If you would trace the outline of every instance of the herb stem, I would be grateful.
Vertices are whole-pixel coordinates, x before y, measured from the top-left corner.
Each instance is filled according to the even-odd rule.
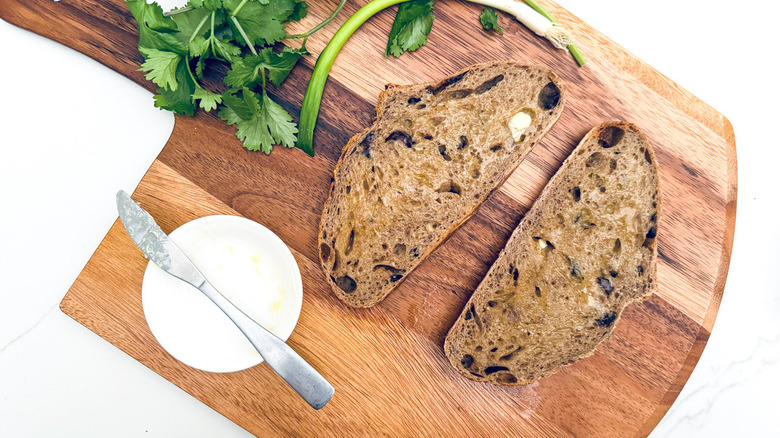
[[[365,22],[374,15],[384,9],[409,0],[373,0],[362,7],[343,24],[333,36],[320,55],[317,61],[305,94],[301,107],[298,142],[296,146],[312,156],[314,155],[313,146],[313,135],[317,120],[325,85],[331,68],[339,52],[351,35]],[[523,0],[531,7],[553,23],[558,23],[546,10],[534,0]],[[586,61],[583,55],[574,44],[566,47],[580,66],[584,65]],[[288,38],[302,37],[304,34],[288,36]],[[477,3],[483,3],[479,1],[468,0]],[[319,30],[316,26],[314,31]]]
[[[289,35],[285,37],[286,39],[301,38],[307,38],[321,29],[331,22],[340,12],[346,4],[346,0],[341,0],[340,4],[337,7],[329,17],[328,17],[309,31],[302,34]]]
[[[235,17],[243,8],[248,2],[250,0],[242,0],[242,2],[238,5],[234,11],[230,13],[231,17]]]
[[[558,21],[550,14],[535,0],[522,0],[528,5],[546,18],[553,23],[558,24]],[[567,48],[577,63],[581,67],[586,63],[586,59],[580,50],[573,44],[567,46]]]
[[[205,24],[208,18],[208,16],[204,16],[191,36],[188,41],[188,43],[192,43],[192,42],[201,31],[201,30]],[[212,35],[213,33],[213,12],[212,14]]]
[[[362,7],[339,28],[318,58],[302,103],[297,146],[310,155],[314,156],[313,145],[313,134],[316,124],[325,84],[334,61],[340,50],[352,34],[365,22],[375,14],[386,8],[409,0],[373,0]]]
[[[238,21],[235,16],[231,15],[231,19],[239,32],[243,38],[253,55],[257,55],[257,52],[252,41],[250,41],[243,28]],[[244,3],[247,1],[245,0]]]
[[[179,9],[163,12],[163,16],[169,17],[175,15],[191,11],[197,8],[191,6],[187,6]]]
[[[201,88],[202,90],[202,87],[198,82],[196,78],[192,72],[189,62],[190,58],[187,56],[184,61],[186,65],[186,67],[190,77],[192,80],[196,88]]]

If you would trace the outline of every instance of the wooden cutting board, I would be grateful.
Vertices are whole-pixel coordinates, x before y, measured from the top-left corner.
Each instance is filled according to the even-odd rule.
[[[201,113],[192,118],[177,117],[174,133],[133,194],[158,220],[165,232],[199,216],[221,213],[247,216],[276,232],[291,248],[303,273],[304,301],[300,321],[288,343],[334,383],[335,398],[321,411],[312,411],[265,365],[226,375],[201,372],[177,362],[160,347],[146,326],[141,306],[141,283],[146,261],[116,222],[60,305],[63,311],[136,359],[246,429],[260,436],[565,436],[644,435],[650,432],[674,401],[701,354],[713,324],[725,283],[733,236],[737,189],[735,144],[732,127],[723,116],[549,0],[549,10],[572,29],[590,63],[579,69],[572,60],[503,15],[504,36],[483,32],[478,23],[479,8],[464,2],[438,0],[435,25],[427,47],[396,60],[381,57],[394,13],[385,11],[365,24],[348,43],[334,66],[326,91],[315,141],[317,156],[311,159],[300,151],[277,148],[270,156],[245,151],[234,137],[234,131],[212,115]],[[383,303],[366,311],[343,306],[329,290],[317,262],[316,229],[335,163],[346,140],[370,122],[376,97],[386,83],[408,83],[437,79],[475,62],[505,58],[527,59],[548,65],[565,80],[568,90],[566,109],[556,125],[499,191]],[[464,380],[449,366],[441,347],[447,330],[512,231],[560,163],[593,125],[612,119],[632,120],[647,134],[657,153],[664,202],[659,233],[658,291],[648,301],[628,307],[613,336],[590,356],[529,387],[496,387]],[[136,24],[121,0],[0,0],[0,17],[71,47],[151,89],[138,69],[142,59],[136,48]],[[311,55],[274,94],[293,114],[297,110],[315,59]],[[320,53],[330,35],[364,0],[351,0],[337,21],[308,41],[311,52]],[[335,8],[336,0],[310,3],[310,14],[296,29],[308,29]]]

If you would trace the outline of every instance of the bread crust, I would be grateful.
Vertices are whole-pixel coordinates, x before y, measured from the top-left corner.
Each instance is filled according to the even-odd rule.
[[[318,230],[318,249],[321,267],[325,274],[326,280],[338,298],[352,307],[365,308],[373,306],[380,302],[399,285],[423,260],[452,235],[452,233],[470,218],[478,208],[511,174],[534,145],[550,130],[557,120],[564,105],[566,93],[564,83],[554,72],[538,64],[524,62],[504,61],[495,61],[487,63],[477,64],[465,68],[444,79],[423,84],[401,85],[388,84],[379,96],[376,108],[377,118],[373,124],[351,138],[343,149],[334,169],[334,174],[327,200],[324,205]],[[416,88],[434,87],[472,71],[479,69],[491,69],[505,65],[509,62],[516,64],[519,67],[536,69],[544,73],[549,79],[560,91],[560,102],[554,109],[555,113],[550,122],[543,126],[535,135],[529,146],[521,158],[511,167],[482,199],[456,220],[438,240],[425,248],[416,261],[405,273],[400,280],[391,284],[375,295],[369,300],[357,300],[342,290],[330,274],[331,270],[327,264],[331,263],[330,259],[323,253],[324,246],[328,245],[324,237],[324,229],[329,217],[328,207],[333,204],[334,191],[339,181],[339,172],[343,165],[346,157],[368,133],[372,131],[383,118],[383,112],[386,108],[391,95]]]

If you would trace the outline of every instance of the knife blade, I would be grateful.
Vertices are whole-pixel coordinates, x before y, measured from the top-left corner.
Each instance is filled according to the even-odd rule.
[[[150,214],[143,209],[125,192],[121,190],[116,195],[117,208],[121,222],[134,242],[147,258],[171,275],[188,283],[201,291],[231,319],[274,371],[279,375],[314,409],[320,409],[333,397],[334,389],[330,383],[283,341],[264,328],[244,313],[214,288],[196,266],[162,230]]]

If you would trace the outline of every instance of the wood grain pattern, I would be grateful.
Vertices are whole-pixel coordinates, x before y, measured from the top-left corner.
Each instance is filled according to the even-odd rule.
[[[393,14],[387,10],[366,23],[352,38],[335,64],[326,91],[315,141],[317,156],[311,159],[299,151],[277,149],[269,156],[242,150],[233,130],[214,116],[201,113],[191,118],[177,117],[173,135],[134,193],[167,232],[194,218],[210,214],[238,214],[260,222],[278,234],[292,249],[304,277],[304,300],[301,318],[289,342],[335,385],[336,397],[321,411],[312,411],[264,365],[230,375],[201,372],[177,362],[157,344],[144,322],[139,290],[146,262],[120,226],[115,223],[61,304],[63,311],[150,368],[256,435],[488,436],[498,431],[514,436],[612,436],[647,435],[667,411],[690,374],[707,341],[723,291],[732,244],[736,203],[736,162],[734,136],[729,122],[720,114],[557,5],[547,1],[548,9],[573,30],[590,63],[580,70],[564,52],[558,52],[520,26],[504,18],[504,37],[479,31],[477,6],[454,1],[439,1],[430,43],[423,49],[395,60],[381,57]],[[376,97],[386,82],[407,83],[436,79],[474,62],[503,58],[528,59],[548,65],[566,81],[569,98],[559,122],[496,194],[479,211],[379,306],[366,310],[348,309],[331,294],[317,262],[316,229],[336,159],[347,139],[370,122]],[[664,203],[659,232],[658,292],[645,302],[627,308],[613,336],[594,355],[528,387],[498,388],[461,379],[449,366],[441,348],[447,330],[525,212],[568,153],[592,126],[613,118],[633,121],[647,134],[656,151]],[[137,70],[142,60],[136,49],[135,23],[121,0],[0,0],[1,17],[80,51],[148,88],[154,87]],[[274,94],[288,110],[296,111],[315,60],[310,56]],[[310,15],[295,29],[306,29],[328,14],[337,1],[310,2]],[[344,12],[329,28],[309,39],[308,48],[317,54],[348,15]],[[363,1],[349,1],[345,12],[354,12]]]

